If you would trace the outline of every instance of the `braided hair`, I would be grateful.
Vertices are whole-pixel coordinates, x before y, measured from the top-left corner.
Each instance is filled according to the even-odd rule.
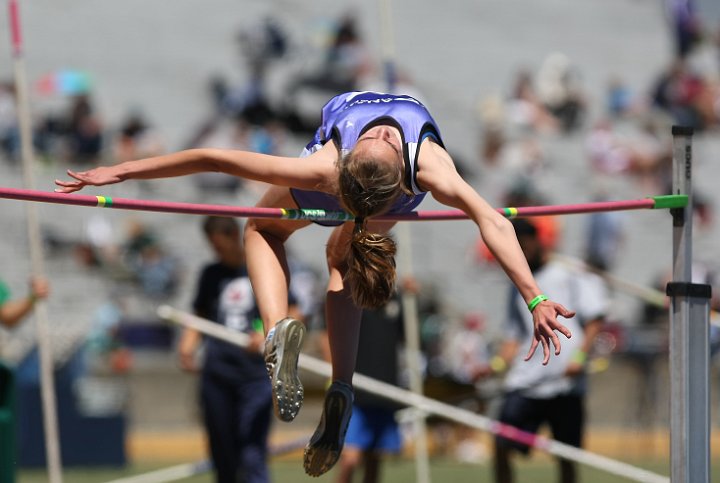
[[[367,228],[367,218],[382,214],[391,208],[393,204],[405,190],[402,170],[398,165],[370,157],[358,155],[355,150],[339,160],[339,182],[340,200],[346,210],[355,215],[355,224],[346,260],[347,268],[345,279],[349,285],[353,301],[360,308],[377,308],[386,304],[393,294],[395,288],[396,274],[395,256],[397,249],[394,239],[388,234],[370,232]]]

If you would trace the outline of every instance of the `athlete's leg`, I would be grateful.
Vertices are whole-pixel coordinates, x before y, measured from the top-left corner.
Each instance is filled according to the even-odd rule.
[[[333,230],[327,245],[327,257],[329,273],[329,279],[326,302],[326,321],[332,362],[333,380],[339,380],[352,385],[352,377],[354,373],[362,310],[355,306],[352,300],[349,286],[345,283],[344,278],[347,268],[346,259],[354,225],[349,222]],[[395,222],[368,222],[368,231],[379,233],[386,233],[394,226]]]
[[[265,348],[265,361],[271,381],[275,414],[279,419],[288,422],[293,420],[301,408],[304,394],[303,387],[298,375],[297,364],[305,332],[304,323],[288,317],[288,289],[290,276],[284,247],[284,243],[294,231],[308,224],[308,222],[251,219],[246,226],[245,237],[248,270],[256,299],[267,336]],[[295,206],[288,188],[271,187],[265,194],[257,206],[265,207],[290,207]]]
[[[350,288],[343,279],[347,269],[346,260],[353,228],[353,223],[347,223],[334,229],[328,241],[326,253],[329,273],[325,310],[327,329],[333,373],[332,377],[333,381],[339,380],[351,385],[356,361],[360,324],[362,312],[352,301]]]
[[[307,226],[310,222],[269,219],[251,219],[246,224],[244,239],[247,256],[247,265],[255,296],[264,325],[266,334],[279,321],[288,316],[288,289],[290,277],[284,245],[285,241],[298,229]],[[272,186],[266,192],[256,206],[282,208],[296,206],[288,188]]]
[[[337,462],[343,449],[345,437],[352,410],[353,397],[352,378],[354,372],[362,311],[353,303],[349,288],[343,279],[347,269],[346,258],[354,226],[349,222],[333,230],[328,242],[327,257],[330,276],[326,301],[326,321],[332,361],[333,382],[326,394],[320,423],[305,450],[304,465],[307,474],[318,477],[330,470]],[[395,223],[373,223],[368,226],[368,231],[387,232]]]

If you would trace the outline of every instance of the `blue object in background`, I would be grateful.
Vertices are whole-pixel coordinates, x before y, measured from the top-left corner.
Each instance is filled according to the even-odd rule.
[[[81,413],[74,387],[83,374],[83,358],[82,351],[78,351],[63,367],[55,371],[55,390],[57,404],[62,466],[124,466],[127,461],[125,450],[126,420],[122,412],[100,416],[90,416]],[[39,363],[37,350],[33,350],[18,366],[16,372],[16,400],[17,416],[16,420],[18,463],[20,467],[45,467],[46,463],[42,408],[39,379]]]

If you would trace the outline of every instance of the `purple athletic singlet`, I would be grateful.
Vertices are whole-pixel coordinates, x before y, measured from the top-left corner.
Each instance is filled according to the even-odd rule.
[[[442,146],[442,142],[437,125],[423,104],[411,97],[403,95],[396,95],[365,91],[340,94],[329,101],[322,109],[322,121],[313,139],[303,151],[302,156],[307,156],[317,151],[328,141],[333,140],[343,156],[353,149],[359,137],[370,128],[379,125],[390,125],[399,129],[402,138],[406,185],[415,195],[410,196],[403,193],[387,213],[391,214],[408,213],[419,205],[426,194],[417,185],[416,179],[419,148],[424,138],[429,136]],[[300,208],[312,208],[330,210],[342,210],[337,197],[326,193],[292,188],[291,192],[294,199]],[[338,225],[343,222],[324,221],[316,223],[328,226]]]

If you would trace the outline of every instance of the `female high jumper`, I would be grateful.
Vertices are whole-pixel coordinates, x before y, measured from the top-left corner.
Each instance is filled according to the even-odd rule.
[[[499,214],[459,175],[443,143],[437,125],[425,107],[413,97],[372,92],[348,92],[332,98],[322,109],[322,122],[315,135],[300,157],[281,157],[234,150],[192,149],[80,172],[67,171],[71,181],[56,180],[56,192],[71,193],[88,186],[101,186],[132,179],[151,179],[181,176],[202,172],[220,172],[271,184],[257,205],[261,207],[344,210],[354,215],[354,222],[318,222],[332,227],[326,249],[329,278],[325,306],[332,362],[332,383],[326,394],[321,421],[305,450],[304,467],[309,475],[318,476],[328,471],[337,461],[342,450],[353,399],[352,383],[362,309],[384,306],[395,290],[395,242],[388,233],[395,223],[372,219],[377,215],[407,213],[417,207],[428,191],[441,203],[462,210],[476,224],[486,244],[523,297],[533,315],[535,333],[527,359],[542,345],[545,365],[550,359],[551,345],[557,355],[561,347],[556,331],[569,338],[570,332],[556,317],[571,317],[575,314],[544,296],[534,279],[509,221]],[[288,317],[288,294],[289,274],[284,243],[295,231],[311,223],[307,221],[249,219],[244,236],[250,277],[266,332],[265,357],[272,385],[275,413],[283,421],[293,421],[303,402],[303,388],[296,369],[305,331],[303,323]]]

